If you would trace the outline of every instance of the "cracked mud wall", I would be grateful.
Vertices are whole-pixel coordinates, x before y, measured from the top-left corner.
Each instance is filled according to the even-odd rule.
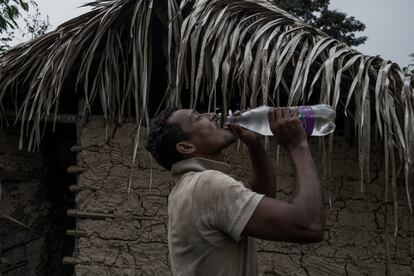
[[[116,129],[107,129],[102,123],[92,122],[82,130],[81,141],[81,150],[78,155],[79,167],[86,169],[77,179],[81,190],[76,197],[76,210],[94,213],[114,214],[114,218],[99,219],[77,218],[77,229],[85,232],[87,236],[78,238],[74,255],[76,259],[75,272],[77,276],[92,275],[169,275],[167,235],[167,200],[169,191],[174,185],[168,172],[158,166],[144,149],[145,128],[141,128],[141,137],[135,166],[132,170],[132,158],[133,144],[136,134],[136,126],[130,123]],[[384,204],[384,178],[382,170],[382,154],[372,153],[371,174],[365,193],[360,193],[359,172],[357,148],[351,146],[340,137],[335,137],[332,169],[332,182],[324,181],[325,203],[327,208],[328,224],[324,242],[314,245],[300,245],[285,243],[258,241],[258,259],[260,272],[267,275],[385,275],[386,268],[393,275],[413,275],[413,263],[410,251],[413,234],[403,185],[398,190],[400,200],[398,210],[399,230],[395,239],[393,238],[394,222],[392,203]],[[286,153],[282,151],[280,156],[277,180],[277,198],[289,200],[293,178],[293,168]],[[234,168],[234,177],[244,180],[249,176],[249,168],[247,155],[242,149],[238,154],[234,148],[226,152],[226,159]],[[317,140],[312,139],[312,151],[319,167],[321,163],[321,154]],[[384,214],[386,207],[388,211],[388,238],[384,234]],[[275,150],[272,146],[269,152],[275,161]],[[386,255],[385,243],[388,239],[389,256]],[[105,137],[112,137],[112,143],[106,143]],[[384,267],[388,256],[391,267]]]

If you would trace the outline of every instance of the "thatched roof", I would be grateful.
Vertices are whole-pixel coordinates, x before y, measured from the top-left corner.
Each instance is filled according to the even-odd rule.
[[[396,64],[376,56],[367,56],[313,28],[264,0],[119,0],[103,0],[91,3],[93,10],[60,26],[56,30],[41,37],[15,47],[0,56],[0,103],[7,97],[23,94],[23,100],[16,105],[17,117],[21,122],[22,133],[30,136],[29,148],[37,145],[41,138],[41,121],[59,112],[60,97],[69,80],[74,86],[73,93],[81,93],[86,99],[84,114],[88,115],[97,96],[107,122],[118,121],[127,114],[127,107],[132,105],[137,123],[149,123],[148,107],[150,99],[157,93],[150,90],[151,71],[156,67],[168,72],[168,85],[162,93],[163,103],[184,106],[196,107],[203,103],[212,109],[219,105],[226,111],[236,100],[242,107],[263,104],[280,105],[284,100],[290,105],[321,102],[330,104],[341,114],[352,117],[358,139],[362,185],[368,173],[370,146],[374,132],[378,133],[384,149],[386,183],[389,182],[389,167],[394,187],[398,171],[404,172],[408,200],[411,198],[414,145],[414,78],[407,74]],[[153,57],[165,55],[165,64],[153,63]],[[157,36],[164,47],[152,44]]]

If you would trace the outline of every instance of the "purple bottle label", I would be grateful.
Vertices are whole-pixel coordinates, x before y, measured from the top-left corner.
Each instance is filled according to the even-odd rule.
[[[315,123],[314,113],[311,107],[309,106],[300,106],[299,109],[299,119],[303,120],[302,121],[302,123],[306,133],[310,136],[313,132],[314,127]]]

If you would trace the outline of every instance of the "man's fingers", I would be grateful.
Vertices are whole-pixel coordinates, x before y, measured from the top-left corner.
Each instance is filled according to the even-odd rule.
[[[232,115],[235,116],[239,116],[246,111],[248,110],[245,109],[241,109],[243,110],[236,110],[235,113],[234,111]]]
[[[241,130],[241,126],[239,124],[235,124],[231,126],[238,132],[242,131]]]
[[[270,108],[269,112],[268,113],[269,125],[271,126],[275,124],[276,120],[276,108]]]
[[[292,117],[292,114],[291,109],[287,108],[283,108],[282,113],[283,113],[283,117],[286,118]]]
[[[275,117],[276,121],[277,121],[283,118],[283,116],[282,109],[278,108],[275,109],[276,119]]]
[[[299,118],[299,112],[298,108],[294,108],[293,111],[293,117],[295,118]]]
[[[237,134],[240,134],[242,130],[242,127],[238,124],[234,124],[230,125],[231,130]]]

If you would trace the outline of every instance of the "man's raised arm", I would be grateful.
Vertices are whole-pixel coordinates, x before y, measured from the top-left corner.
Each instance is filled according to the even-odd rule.
[[[274,109],[269,114],[269,120],[271,128],[278,143],[288,150],[295,169],[295,178],[293,190],[293,198],[291,202],[286,202],[267,197],[263,198],[244,229],[243,233],[247,235],[269,240],[304,243],[317,242],[323,241],[323,230],[325,222],[325,211],[322,198],[321,184],[314,161],[311,154],[306,135],[297,116],[297,113],[291,114],[289,110]]]
[[[274,198],[276,193],[276,177],[272,162],[268,156],[263,142],[263,138],[259,135],[251,131],[244,129],[238,125],[233,125],[232,128],[243,143],[245,143],[248,149],[252,168],[252,173],[249,180],[249,184],[252,190],[255,192]]]

